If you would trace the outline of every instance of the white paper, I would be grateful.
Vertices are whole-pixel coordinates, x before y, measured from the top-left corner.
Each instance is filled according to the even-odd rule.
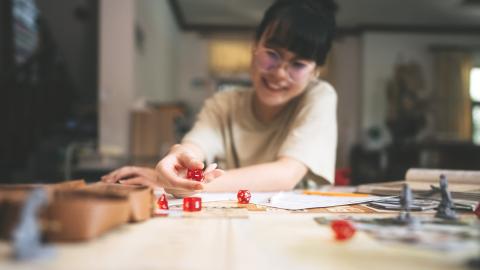
[[[328,207],[346,205],[356,204],[363,203],[385,199],[385,197],[373,196],[364,197],[332,196],[311,195],[307,195],[290,192],[283,193],[279,193],[270,198],[269,202],[263,203],[257,203],[260,205],[291,210],[296,210],[313,208]]]
[[[293,192],[253,192],[250,203],[265,206],[290,210],[296,210],[312,208],[327,207],[346,205],[356,204],[386,199],[386,197],[373,196],[363,197],[330,196],[312,195],[306,195]],[[203,202],[228,201],[237,201],[237,193],[198,193],[191,196],[201,197]],[[169,199],[169,205],[183,205],[183,200],[181,199]]]

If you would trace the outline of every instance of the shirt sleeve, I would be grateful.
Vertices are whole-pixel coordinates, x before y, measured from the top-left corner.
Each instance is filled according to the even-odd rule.
[[[209,163],[213,162],[214,158],[223,151],[221,131],[222,121],[222,116],[224,116],[223,108],[221,99],[221,95],[217,94],[206,100],[201,110],[197,116],[197,120],[192,128],[182,139],[182,143],[193,143],[201,149],[208,164]]]
[[[324,82],[319,85],[320,89],[314,89],[299,112],[290,132],[281,147],[279,152],[279,156],[287,156],[295,159],[301,162],[307,166],[309,170],[307,177],[311,178],[316,181],[325,183],[325,180],[330,183],[334,183],[334,176],[336,156],[337,140],[337,118],[336,114],[337,104],[337,96],[335,91],[330,84]]]

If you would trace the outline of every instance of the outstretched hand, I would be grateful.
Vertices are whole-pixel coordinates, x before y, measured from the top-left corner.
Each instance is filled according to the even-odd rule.
[[[117,169],[102,177],[102,182],[113,183],[119,182],[123,184],[140,185],[165,188],[167,192],[171,193],[177,197],[181,197],[203,190],[203,184],[209,182],[222,175],[224,171],[216,168],[217,164],[210,164],[204,172],[204,180],[201,182],[185,179],[187,169],[203,169],[203,163],[192,155],[190,151],[180,146],[174,146],[170,152],[158,163],[155,169],[143,167],[128,166]]]

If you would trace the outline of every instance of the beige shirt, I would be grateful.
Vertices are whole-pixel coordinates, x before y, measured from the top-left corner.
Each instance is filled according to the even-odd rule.
[[[187,133],[182,142],[193,143],[201,148],[206,157],[208,163],[216,161],[222,169],[237,168],[262,163],[275,161],[280,157],[289,157],[301,162],[307,166],[309,171],[306,177],[320,183],[333,183],[336,157],[337,135],[337,121],[336,116],[337,96],[335,91],[331,85],[324,81],[313,81],[302,94],[291,101],[279,115],[270,123],[262,123],[254,115],[252,106],[254,93],[253,89],[239,89],[222,91],[207,99],[192,130]]]

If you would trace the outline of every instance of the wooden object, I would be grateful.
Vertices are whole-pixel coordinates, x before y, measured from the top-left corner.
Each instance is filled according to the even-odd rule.
[[[156,165],[154,164],[148,164],[156,161],[168,151],[171,146],[177,142],[175,134],[175,119],[183,114],[183,109],[177,105],[162,105],[155,108],[151,108],[143,110],[132,111],[131,116],[130,143],[130,152],[134,162],[138,165]]]

